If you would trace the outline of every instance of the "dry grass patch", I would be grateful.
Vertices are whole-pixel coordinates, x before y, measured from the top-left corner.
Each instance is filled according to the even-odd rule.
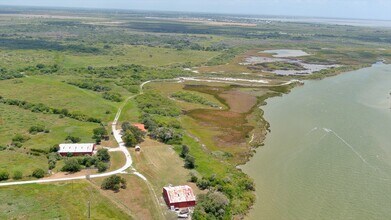
[[[121,177],[125,178],[127,182],[127,189],[121,189],[118,193],[110,190],[100,190],[101,194],[105,196],[115,203],[115,204],[125,212],[130,214],[134,219],[143,219],[147,220],[158,219],[163,219],[160,213],[157,209],[159,208],[156,203],[155,197],[144,180],[135,175],[129,174],[121,175]],[[92,179],[91,181],[95,186],[96,188],[100,188],[101,185],[104,178],[100,178],[96,179]]]

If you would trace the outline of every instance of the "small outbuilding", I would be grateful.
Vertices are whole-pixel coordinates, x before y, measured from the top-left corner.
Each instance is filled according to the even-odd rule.
[[[138,145],[136,146],[135,147],[135,151],[137,152],[141,151],[141,147]]]
[[[70,154],[74,156],[91,155],[93,155],[95,148],[95,144],[93,143],[79,143],[75,144],[71,143],[73,144],[60,144],[59,147],[58,153],[62,156],[66,156]]]
[[[163,197],[168,207],[183,208],[194,207],[196,204],[196,198],[191,187],[187,185],[182,185],[184,186],[173,186],[163,187]]]

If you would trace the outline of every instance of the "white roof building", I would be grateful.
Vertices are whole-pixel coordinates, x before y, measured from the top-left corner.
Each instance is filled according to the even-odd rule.
[[[93,143],[79,143],[75,144],[60,144],[59,147],[60,148],[58,152],[58,153],[63,154],[71,153],[74,154],[88,154],[86,153],[92,154],[94,150],[95,146],[95,144]]]

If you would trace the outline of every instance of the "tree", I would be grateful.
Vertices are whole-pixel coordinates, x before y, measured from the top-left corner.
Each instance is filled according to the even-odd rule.
[[[45,171],[43,169],[37,168],[39,169],[35,169],[32,174],[33,177],[38,178],[43,178],[45,174]]]
[[[133,146],[137,145],[137,141],[133,133],[129,131],[126,131],[124,135],[123,134],[122,138],[124,142],[127,147],[135,147]]]
[[[95,165],[98,170],[98,172],[103,172],[107,170],[108,169],[108,165],[105,163],[100,161],[99,163],[98,161],[96,165]]]
[[[19,180],[23,178],[23,173],[20,171],[14,171],[12,179],[13,178],[15,180]]]
[[[186,155],[185,160],[185,168],[191,169],[195,168],[195,159],[194,157],[190,155]]]
[[[115,175],[114,175],[104,179],[104,181],[102,183],[101,188],[107,190],[119,191],[120,188],[125,189],[126,187],[126,179],[123,178],[119,176]]]
[[[180,157],[185,158],[189,153],[189,147],[186,145],[182,145],[182,150],[180,154]]]
[[[9,178],[9,173],[6,171],[0,171],[0,181],[8,180]]]
[[[77,172],[81,170],[81,166],[78,161],[77,159],[72,158],[67,160],[66,159],[65,164],[61,170],[64,172],[69,172],[73,173]]]
[[[102,148],[104,149],[99,149],[97,153],[97,156],[98,160],[105,162],[111,161],[110,160],[110,153],[109,155],[108,149]]]
[[[108,133],[105,127],[98,127],[100,128],[95,128],[93,131],[93,136],[92,138],[96,140],[96,143],[100,143],[102,139],[106,139],[107,136],[108,138]]]

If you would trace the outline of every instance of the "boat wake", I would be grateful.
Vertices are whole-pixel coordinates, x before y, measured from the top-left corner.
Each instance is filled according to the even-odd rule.
[[[332,134],[342,141],[345,145],[349,147],[352,151],[353,152],[360,158],[362,162],[366,164],[368,166],[376,170],[378,170],[377,168],[368,163],[366,159],[350,144],[335,132],[332,130],[327,128],[323,128],[324,131],[329,134],[331,133]]]
[[[306,136],[310,134],[318,129],[318,127],[316,127],[312,128],[309,132],[307,132]]]

